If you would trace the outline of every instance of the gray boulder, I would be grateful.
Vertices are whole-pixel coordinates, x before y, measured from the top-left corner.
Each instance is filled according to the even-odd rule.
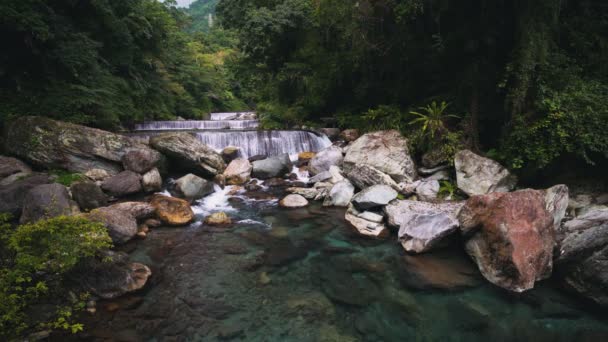
[[[88,263],[87,265],[79,267],[73,275],[84,289],[103,299],[113,299],[141,289],[144,287],[152,273],[149,267],[143,264],[137,263],[131,263],[124,260],[118,260],[110,262],[98,261],[97,260]]]
[[[431,201],[437,199],[438,194],[440,189],[440,183],[436,180],[424,180],[419,182],[419,183],[415,190],[420,200],[425,201]]]
[[[398,238],[405,250],[412,253],[421,253],[429,251],[442,245],[446,240],[450,236],[457,232],[459,225],[457,216],[464,203],[447,203],[435,204],[416,201],[402,200],[391,202],[384,210],[388,218],[388,221],[391,226],[399,227]]]
[[[379,171],[388,175],[396,182],[413,181],[417,176],[417,171],[413,160],[410,155],[408,147],[408,141],[397,130],[390,130],[388,131],[381,131],[365,134],[350,145],[343,162],[343,168],[347,174],[356,165],[367,165],[373,167]]]
[[[49,176],[45,174],[33,174],[21,179],[16,180],[10,184],[5,186],[0,186],[0,213],[9,213],[17,217],[21,214],[22,209],[25,197],[30,190],[39,185],[51,183]]]
[[[132,216],[137,220],[141,221],[150,218],[154,217],[156,214],[156,208],[147,202],[142,202],[132,201],[130,202],[123,202],[111,205],[109,208],[123,211],[128,213]]]
[[[126,136],[84,126],[52,120],[48,118],[27,116],[18,118],[6,123],[3,133],[6,151],[32,164],[50,169],[65,169],[70,171],[83,173],[91,169],[102,169],[111,174],[117,174],[122,170],[121,159],[126,152],[133,149],[146,150],[150,148]]]
[[[288,173],[292,170],[293,166],[290,159],[288,154],[282,154],[282,155],[268,158],[261,160],[253,161],[252,176],[260,179],[266,179],[278,177],[281,177]]]
[[[66,187],[60,184],[55,183],[53,184],[47,184],[39,185],[29,190],[24,200],[23,210],[20,220],[20,224],[32,223],[37,221],[43,219],[66,215],[70,215],[72,212],[71,199],[68,191]]]
[[[214,187],[213,182],[208,181],[197,176],[193,174],[189,174],[182,177],[175,181],[175,186],[174,191],[178,197],[184,198],[190,200],[196,200],[201,198],[209,194],[214,192]]]
[[[226,169],[223,174],[225,178],[226,183],[230,185],[241,185],[247,183],[251,178],[251,174],[253,167],[251,163],[246,159],[242,158],[238,158],[231,161]]]
[[[15,158],[10,157],[0,156],[0,180],[11,175],[19,173],[31,173],[32,171],[30,167],[21,161]]]
[[[78,182],[71,185],[70,189],[73,198],[82,210],[87,211],[101,207],[106,206],[108,199],[101,189],[98,185],[92,182],[88,181],[89,182]]]
[[[342,149],[336,146],[332,145],[323,150],[319,152],[310,160],[309,165],[309,172],[313,175],[315,175],[325,171],[329,171],[331,166],[340,166],[342,163],[344,158],[342,154]]]
[[[361,212],[356,209],[353,205],[350,205],[345,215],[345,220],[351,224],[357,231],[361,235],[374,238],[383,238],[388,237],[389,231],[386,226],[382,223],[383,219],[383,216],[369,211]]]
[[[212,177],[223,172],[226,166],[222,156],[214,150],[196,139],[193,135],[186,133],[167,133],[151,138],[150,143],[151,146],[162,153],[179,168],[185,170],[207,177]]]
[[[546,209],[551,213],[553,217],[554,226],[555,232],[560,230],[562,220],[564,219],[569,202],[569,188],[565,185],[557,185],[545,190],[545,197]]]
[[[458,188],[470,196],[487,194],[494,192],[508,192],[514,189],[517,182],[517,178],[501,165],[493,160],[480,156],[468,150],[462,150],[455,155],[454,162],[456,173]]]
[[[398,194],[394,189],[387,185],[374,185],[363,190],[357,194],[352,198],[352,202],[358,210],[365,210],[383,206],[387,205],[390,202],[397,198]]]
[[[346,177],[359,189],[364,189],[371,186],[376,185],[382,184],[387,185],[395,189],[399,188],[396,182],[388,175],[369,165],[363,164],[350,166],[346,173]]]
[[[292,187],[286,189],[286,192],[299,195],[305,198],[305,199],[312,200],[316,199],[319,194],[320,190],[313,188],[308,188]]]
[[[340,135],[341,131],[339,128],[322,128],[318,129],[319,132],[326,135],[331,141],[334,141],[338,139]]]
[[[159,162],[161,158],[161,154],[155,150],[149,149],[137,149],[135,150],[131,150],[125,153],[122,158],[122,161],[124,169],[138,173],[143,174],[147,172],[156,167]]]
[[[137,223],[135,217],[127,211],[116,208],[108,207],[103,207],[91,211],[86,217],[90,220],[95,222],[99,222],[104,224],[114,244],[119,245],[126,243],[136,235],[138,231]]]
[[[101,188],[112,196],[119,197],[137,193],[142,191],[141,179],[141,175],[132,171],[123,171],[118,174],[107,179],[102,183]]]
[[[310,178],[309,179],[308,183],[312,184],[329,180],[332,178],[332,174],[328,171],[325,171],[320,173]]]
[[[141,182],[142,183],[142,187],[145,192],[154,192],[162,190],[162,185],[163,181],[159,171],[157,168],[154,168],[144,174],[143,174]]]
[[[325,198],[323,206],[347,207],[351,201],[352,197],[354,196],[354,192],[355,188],[348,180],[343,180],[343,181],[336,183],[331,189]]]

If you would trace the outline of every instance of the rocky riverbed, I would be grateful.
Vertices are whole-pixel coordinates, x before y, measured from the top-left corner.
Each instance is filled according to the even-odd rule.
[[[603,309],[608,305],[606,258],[608,247],[608,196],[599,191],[571,196],[565,184],[543,189],[519,189],[516,177],[496,162],[467,150],[457,152],[453,162],[424,158],[418,163],[409,152],[407,139],[394,130],[360,134],[355,131],[323,130],[336,141],[324,150],[266,156],[239,157],[234,146],[218,152],[187,132],[170,132],[154,136],[148,144],[108,132],[41,118],[27,118],[8,124],[3,135],[5,152],[13,157],[0,157],[0,212],[12,212],[22,224],[57,215],[80,215],[105,224],[116,248],[102,257],[111,263],[90,264],[79,269],[79,285],[95,295],[84,318],[89,329],[74,338],[134,340],[211,340],[216,339],[324,341],[375,340],[564,340],[608,337]],[[67,188],[46,171],[59,168],[80,174]]]

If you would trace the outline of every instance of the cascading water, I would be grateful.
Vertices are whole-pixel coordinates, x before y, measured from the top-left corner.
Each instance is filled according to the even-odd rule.
[[[317,152],[331,145],[331,141],[323,134],[309,131],[289,130],[275,130],[271,131],[261,130],[253,130],[260,124],[255,118],[255,113],[251,112],[241,113],[211,113],[211,120],[197,121],[192,120],[186,121],[159,121],[142,123],[135,126],[136,138],[144,140],[150,137],[169,131],[191,131],[202,142],[218,151],[229,146],[239,147],[239,156],[245,158],[257,155],[275,156],[286,153],[292,155],[302,152]]]

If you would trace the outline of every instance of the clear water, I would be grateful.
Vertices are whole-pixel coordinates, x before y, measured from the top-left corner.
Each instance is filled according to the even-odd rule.
[[[140,241],[131,258],[150,265],[154,273],[145,292],[117,300],[111,311],[109,303],[99,302],[97,315],[85,317],[87,333],[78,338],[159,341],[212,341],[230,339],[246,341],[574,341],[608,341],[608,318],[555,288],[550,282],[541,283],[535,290],[519,295],[510,294],[483,281],[477,270],[457,246],[421,256],[408,256],[394,240],[374,241],[357,236],[343,220],[344,210],[322,208],[317,204],[298,210],[279,209],[273,194],[258,194],[254,200],[240,192],[230,199],[231,188],[206,199],[196,207],[199,222],[187,228],[155,228],[145,241]],[[200,223],[204,216],[215,211],[226,211],[236,223],[229,228],[211,228]]]

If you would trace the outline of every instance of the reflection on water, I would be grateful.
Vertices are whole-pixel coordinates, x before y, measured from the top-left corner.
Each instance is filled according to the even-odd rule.
[[[458,247],[420,256],[407,256],[395,241],[378,242],[358,237],[343,221],[344,210],[319,208],[316,204],[306,209],[284,210],[276,207],[276,201],[225,201],[218,196],[209,198],[198,206],[199,221],[210,212],[231,208],[230,215],[236,223],[232,228],[213,228],[198,224],[188,228],[155,229],[136,249],[131,258],[151,265],[154,273],[147,291],[112,303],[99,303],[98,315],[86,318],[87,334],[79,336],[94,339],[171,341],[210,341],[230,339],[252,341],[537,341],[608,340],[608,322],[605,317],[591,315],[585,307],[544,283],[536,290],[519,295],[509,294],[482,281],[477,270]]]

